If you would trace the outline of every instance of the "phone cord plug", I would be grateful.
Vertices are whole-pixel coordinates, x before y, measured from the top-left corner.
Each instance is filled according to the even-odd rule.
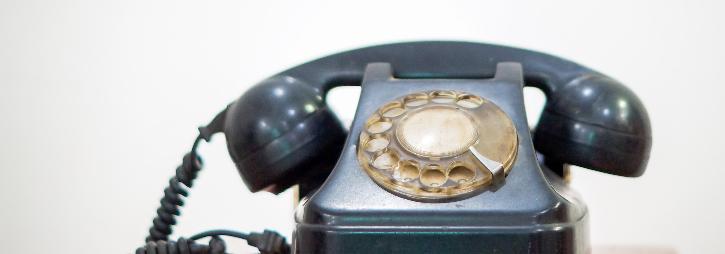
[[[247,241],[248,244],[255,247],[259,250],[261,254],[286,254],[290,253],[290,247],[287,243],[284,237],[277,232],[268,230],[264,230],[263,233],[251,233]]]

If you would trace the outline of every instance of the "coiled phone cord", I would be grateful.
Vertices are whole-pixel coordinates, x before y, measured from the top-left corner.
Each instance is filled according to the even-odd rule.
[[[137,249],[135,254],[225,254],[225,243],[219,236],[229,236],[246,240],[249,245],[255,247],[263,254],[286,254],[290,252],[290,247],[286,242],[285,238],[275,231],[266,230],[262,233],[254,233],[247,234],[239,232],[226,230],[215,230],[203,232],[188,239],[182,237],[177,241],[167,241],[172,232],[172,228],[177,222],[175,217],[180,215],[180,208],[185,204],[183,199],[189,195],[189,189],[192,185],[203,165],[201,158],[196,153],[197,147],[202,140],[209,141],[212,134],[222,132],[225,110],[215,117],[209,125],[199,128],[200,134],[195,140],[190,152],[183,157],[182,164],[176,169],[175,176],[169,180],[169,186],[164,189],[164,195],[160,201],[160,206],[157,210],[157,215],[153,220],[153,224],[146,239],[147,244]],[[211,237],[208,245],[194,243],[194,241],[206,237]]]
[[[182,164],[176,169],[175,176],[169,180],[169,186],[164,189],[164,195],[160,201],[160,206],[157,210],[157,215],[153,220],[153,224],[149,231],[149,235],[146,239],[147,242],[158,241],[164,241],[168,240],[168,236],[172,233],[172,226],[177,223],[175,217],[180,215],[180,209],[184,204],[183,197],[188,197],[188,188],[192,187],[194,181],[202,167],[202,162],[196,153],[197,146],[203,138],[200,134],[196,139],[190,152],[183,156]]]

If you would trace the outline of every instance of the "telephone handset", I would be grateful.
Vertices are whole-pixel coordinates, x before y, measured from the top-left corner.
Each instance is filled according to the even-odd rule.
[[[564,165],[571,164],[615,175],[635,177],[644,173],[651,144],[651,130],[646,110],[634,93],[613,79],[575,63],[546,54],[514,48],[469,42],[409,42],[357,49],[321,58],[281,72],[252,87],[200,130],[200,135],[167,189],[146,246],[136,253],[183,247],[198,253],[223,253],[223,243],[216,235],[235,235],[229,232],[214,231],[177,242],[157,242],[168,238],[186,190],[181,185],[190,186],[202,163],[194,152],[200,140],[209,140],[214,133],[224,132],[230,155],[248,188],[254,192],[261,190],[277,193],[297,184],[302,197],[296,216],[297,225],[291,248],[284,244],[284,238],[270,231],[257,235],[238,235],[265,253],[360,253],[467,252],[586,253],[588,249],[586,205],[561,181]],[[363,85],[355,119],[349,133],[325,103],[326,92],[338,85]],[[531,138],[524,112],[522,89],[524,85],[540,88],[548,99]],[[212,235],[211,245],[195,244],[193,240]]]

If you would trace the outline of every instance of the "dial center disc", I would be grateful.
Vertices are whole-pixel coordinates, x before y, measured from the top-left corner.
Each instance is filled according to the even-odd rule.
[[[468,148],[476,142],[477,138],[477,133],[475,124],[471,118],[464,112],[454,107],[442,106],[436,106],[418,110],[407,115],[396,128],[396,135],[403,148],[417,155],[425,157],[446,157],[455,156],[465,152]]]

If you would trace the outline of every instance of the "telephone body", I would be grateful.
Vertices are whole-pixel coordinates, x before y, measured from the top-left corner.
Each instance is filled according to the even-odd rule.
[[[590,253],[588,213],[584,202],[564,181],[568,165],[576,165],[610,174],[631,177],[643,175],[652,141],[649,120],[644,106],[630,90],[607,76],[567,60],[533,51],[479,43],[434,41],[390,44],[353,50],[321,58],[279,73],[251,88],[200,130],[200,140],[207,140],[215,133],[224,132],[231,157],[250,190],[278,193],[294,185],[299,186],[300,199],[295,216],[296,225],[291,245],[274,250],[259,248],[265,253]],[[362,89],[354,121],[348,132],[325,103],[325,93],[338,85],[360,85]],[[530,131],[524,108],[523,86],[534,86],[544,91],[547,101],[537,126]],[[147,241],[158,248],[154,241],[167,239],[179,210],[164,211],[164,199]],[[174,178],[188,187],[201,166],[193,150]],[[198,253],[215,253],[200,247]]]

